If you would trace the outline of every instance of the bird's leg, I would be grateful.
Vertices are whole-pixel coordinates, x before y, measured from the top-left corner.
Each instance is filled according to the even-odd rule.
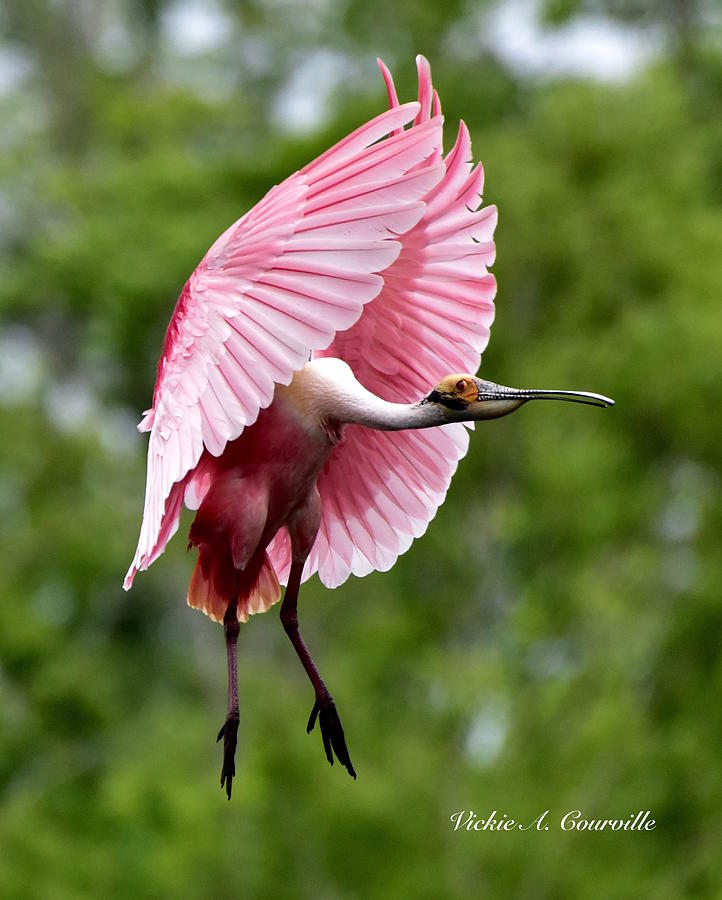
[[[354,779],[356,774],[347,749],[343,728],[333,700],[319,673],[308,649],[299,632],[297,610],[298,595],[303,567],[303,562],[294,561],[291,566],[288,583],[280,611],[281,621],[313,686],[315,694],[315,701],[307,726],[308,734],[312,731],[318,717],[327,760],[332,766],[334,761],[333,753]]]
[[[237,616],[237,600],[235,596],[228,604],[224,618],[224,630],[226,643],[228,672],[228,710],[226,719],[218,734],[217,741],[223,737],[224,743],[224,753],[221,777],[221,788],[225,786],[228,799],[231,798],[233,778],[235,774],[235,755],[237,743],[237,736],[240,718],[238,696],[237,671],[237,640],[240,628]]]

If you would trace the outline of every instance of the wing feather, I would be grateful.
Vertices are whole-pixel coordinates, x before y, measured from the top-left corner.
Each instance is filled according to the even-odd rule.
[[[397,238],[415,226],[426,209],[422,199],[431,192],[444,174],[437,157],[441,139],[441,118],[438,114],[405,131],[403,127],[419,116],[418,102],[389,109],[361,127],[279,185],[216,240],[183,289],[166,334],[151,408],[138,428],[150,431],[145,505],[138,546],[123,586],[129,588],[136,572],[146,568],[160,554],[177,526],[184,495],[199,504],[204,482],[193,473],[205,448],[216,457],[271,402],[274,383],[288,384],[314,351],[328,347],[337,332],[352,327],[383,286],[382,272],[395,262],[401,248]],[[322,562],[340,577],[357,555],[349,539],[340,551],[325,550]],[[325,533],[343,535],[343,529],[333,520]]]

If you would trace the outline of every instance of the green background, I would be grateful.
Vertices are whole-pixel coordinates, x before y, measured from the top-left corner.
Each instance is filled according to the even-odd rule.
[[[226,31],[213,47],[186,52],[167,38],[176,7],[164,0],[8,1],[0,12],[2,47],[20,73],[0,93],[0,537],[0,896],[10,898],[181,897],[214,898],[719,897],[722,893],[721,539],[720,364],[722,357],[722,56],[717,2],[555,0],[542,6],[547,29],[565,29],[582,14],[605,12],[659,48],[648,64],[622,82],[524,75],[507,67],[483,28],[484,4],[459,2],[230,2],[213,5]],[[119,588],[136,542],[142,502],[145,442],[133,427],[149,400],[163,331],[183,282],[217,234],[281,179],[386,104],[375,56],[392,66],[402,98],[415,96],[414,53],[427,54],[448,121],[447,147],[463,115],[487,174],[486,201],[499,205],[497,319],[481,371],[501,383],[598,390],[617,399],[613,411],[539,403],[503,420],[480,424],[435,522],[390,572],[352,580],[333,593],[312,580],[300,597],[303,631],[339,705],[359,780],[326,763],[318,734],[304,734],[313,695],[274,612],[244,626],[238,647],[242,713],[237,782],[230,804],[218,787],[220,752],[213,739],[226,711],[223,632],[183,602],[192,565],[181,534],[128,595]],[[305,133],[290,128],[277,98],[310,57],[342,72],[327,100],[327,117]],[[528,821],[548,809],[549,832],[454,833],[449,816],[470,809]],[[590,818],[621,818],[649,809],[658,826],[649,833],[562,833],[559,818],[575,808]],[[310,77],[307,93],[327,97],[324,79]]]

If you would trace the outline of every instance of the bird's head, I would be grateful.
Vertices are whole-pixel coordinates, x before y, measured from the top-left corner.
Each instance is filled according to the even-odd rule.
[[[457,374],[446,375],[421,403],[434,403],[445,409],[449,421],[462,421],[491,419],[509,414],[530,400],[550,399],[555,400],[564,400],[604,407],[614,406],[614,401],[597,393],[555,390],[518,389],[487,381],[470,374]]]

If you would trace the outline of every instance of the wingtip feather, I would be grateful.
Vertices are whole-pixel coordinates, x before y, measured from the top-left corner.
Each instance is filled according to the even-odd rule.
[[[390,109],[394,109],[400,106],[392,75],[389,69],[381,59],[377,58],[377,64],[380,70],[385,83],[388,95]]]
[[[429,118],[431,112],[433,91],[431,77],[431,69],[428,61],[423,55],[419,54],[416,58],[416,62],[418,81],[418,99],[420,108],[413,124],[419,124]]]

